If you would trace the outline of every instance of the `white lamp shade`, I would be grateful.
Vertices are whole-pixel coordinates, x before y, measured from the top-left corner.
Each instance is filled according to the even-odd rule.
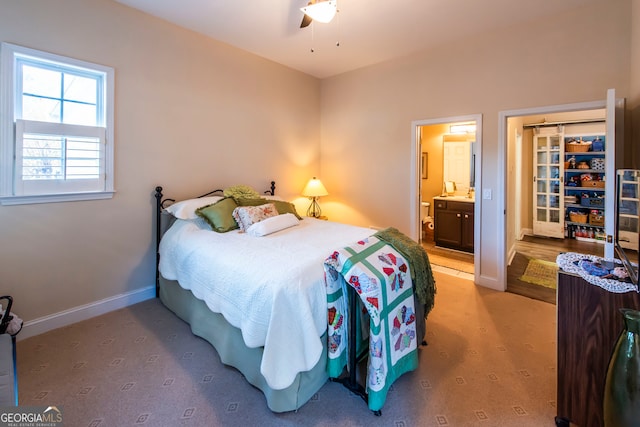
[[[319,197],[329,195],[326,189],[320,180],[315,177],[313,177],[307,184],[303,190],[302,195],[308,197]]]
[[[304,6],[300,9],[313,20],[323,23],[327,23],[331,21],[334,17],[337,11],[337,0],[327,0],[323,1],[319,1],[311,5]]]

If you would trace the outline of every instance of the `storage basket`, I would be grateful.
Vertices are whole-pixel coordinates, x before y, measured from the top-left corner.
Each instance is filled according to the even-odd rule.
[[[582,197],[580,201],[580,205],[587,207],[604,207],[604,203],[605,199],[604,198],[590,197]]]
[[[578,162],[577,169],[590,169],[590,165],[585,161]]]
[[[604,215],[596,214],[591,213],[590,215],[589,213],[589,224],[596,226],[604,226]]]
[[[582,181],[581,182],[581,187],[601,188],[605,188],[605,181],[589,180],[584,180]]]
[[[588,219],[588,215],[587,214],[575,211],[570,211],[569,216],[571,222],[582,223],[587,223]]]
[[[591,169],[598,170],[605,170],[605,159],[601,158],[594,158],[592,159],[591,160]]]
[[[565,151],[568,152],[588,152],[591,148],[591,142],[583,143],[585,142],[581,143],[566,143],[565,146]]]
[[[604,142],[600,137],[596,137],[592,142],[592,150],[595,151],[601,152],[604,151]]]

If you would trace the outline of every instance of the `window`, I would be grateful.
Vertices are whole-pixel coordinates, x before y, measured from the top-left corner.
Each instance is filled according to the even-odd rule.
[[[0,81],[0,201],[4,204],[18,204],[111,198],[113,194],[113,114],[114,72],[112,68],[25,48],[3,42],[1,49],[0,65],[2,74]]]

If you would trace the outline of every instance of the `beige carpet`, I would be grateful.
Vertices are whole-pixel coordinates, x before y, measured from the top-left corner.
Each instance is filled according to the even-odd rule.
[[[520,278],[522,281],[554,289],[556,288],[558,267],[556,263],[537,259],[531,259],[528,264],[523,275]]]
[[[351,394],[339,384],[328,383],[296,413],[276,414],[269,412],[261,392],[249,385],[237,371],[222,365],[216,353],[208,343],[192,335],[188,326],[154,299],[130,307],[17,342],[20,405],[56,405],[63,408],[64,425],[85,427],[122,426],[388,426],[401,427],[422,426],[553,427],[556,410],[556,337],[555,306],[513,294],[497,292],[476,286],[472,282],[436,272],[437,290],[435,307],[427,322],[427,346],[420,349],[420,366],[418,370],[404,375],[392,387],[380,417],[375,417],[360,398]]]

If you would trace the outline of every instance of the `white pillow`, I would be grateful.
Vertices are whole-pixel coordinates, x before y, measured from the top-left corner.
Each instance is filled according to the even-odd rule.
[[[199,218],[198,217],[195,212],[198,208],[210,205],[222,199],[222,196],[211,196],[199,198],[190,199],[174,203],[165,209],[168,212],[177,218],[186,220]]]
[[[290,213],[286,213],[265,219],[259,222],[252,224],[246,231],[246,233],[257,238],[263,236],[288,228],[298,225],[299,221],[296,216]]]

